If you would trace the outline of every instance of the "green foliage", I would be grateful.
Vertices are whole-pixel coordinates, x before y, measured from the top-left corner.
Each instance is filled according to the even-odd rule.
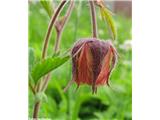
[[[29,47],[29,70],[30,72],[32,67],[33,67],[35,60],[35,56],[34,49]]]
[[[43,102],[47,102],[48,101],[47,98],[46,94],[43,92],[38,92],[37,94],[36,92],[35,99],[35,103],[40,101]]]
[[[40,0],[41,3],[44,8],[50,17],[51,17],[54,11],[53,4],[52,0]]]
[[[64,57],[58,56],[53,56],[53,57],[45,59],[36,64],[33,68],[31,74],[32,78],[35,82],[36,84],[38,80],[43,76],[55,69],[67,61],[70,57],[68,56],[62,56]]]
[[[125,49],[120,46],[125,46],[125,42],[132,39],[132,32],[131,34],[132,23],[131,19],[121,15],[115,15],[114,18],[115,24],[117,28],[117,39],[118,40],[114,41],[118,52],[120,56],[117,64],[111,75],[110,80],[110,87],[104,86],[99,86],[98,90],[96,95],[92,95],[90,86],[84,85],[80,86],[77,92],[75,92],[76,86],[75,82],[65,94],[62,89],[66,86],[72,75],[71,62],[69,61],[55,69],[51,74],[51,80],[49,81],[49,85],[45,93],[48,99],[47,102],[42,102],[41,107],[39,114],[39,118],[49,118],[55,120],[132,120],[132,49]],[[91,37],[91,29],[90,22],[89,9],[86,1],[82,1],[82,9],[80,12],[80,18],[77,17],[77,13],[78,7],[75,7],[71,16],[68,22],[65,27],[64,31],[62,35],[61,44],[61,53],[72,47],[75,42],[80,38]],[[48,15],[42,8],[38,1],[36,4],[30,4],[29,9],[29,47],[34,48],[35,61],[40,60],[43,41],[49,21]],[[110,35],[106,31],[105,22],[102,22],[101,18],[97,17],[98,29],[99,38],[106,40],[110,39]],[[33,117],[32,116],[34,101],[34,96],[29,89],[29,117]],[[54,42],[56,36],[54,30],[50,41],[48,54],[52,55]],[[85,113],[88,113],[92,119],[87,119]],[[98,108],[107,106],[107,109],[101,110]],[[97,16],[99,16],[100,14],[97,7]],[[79,2],[76,2],[76,6],[78,6]],[[65,12],[65,8],[64,10],[61,12]],[[55,54],[52,56],[58,56]],[[77,31],[77,33],[74,32]]]
[[[117,38],[117,34],[116,27],[115,27],[113,19],[110,11],[105,7],[100,7],[100,10],[102,18],[107,22],[110,30],[111,30],[112,38],[115,40]]]

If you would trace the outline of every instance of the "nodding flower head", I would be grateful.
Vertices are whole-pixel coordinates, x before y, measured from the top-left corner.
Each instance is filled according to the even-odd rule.
[[[78,86],[78,87],[82,84],[87,84],[91,86],[92,86],[92,93],[96,93],[97,91],[97,86],[101,85],[105,85],[105,84],[109,85],[108,81],[109,79],[110,74],[116,63],[117,59],[117,53],[111,42],[112,41],[102,41],[95,38],[87,38],[77,41],[72,50],[72,77],[73,81],[75,81]]]

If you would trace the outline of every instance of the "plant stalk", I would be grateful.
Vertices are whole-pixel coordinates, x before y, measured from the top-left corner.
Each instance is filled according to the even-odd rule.
[[[34,106],[34,110],[33,115],[34,120],[38,120],[37,117],[38,119],[38,114],[40,106],[40,102],[36,102]]]
[[[32,92],[35,96],[36,92],[34,88],[30,82],[29,81],[29,86],[32,91]]]
[[[64,17],[64,18],[61,24],[59,24],[61,25],[56,28],[57,32],[56,43],[55,41],[54,51],[56,54],[59,50],[60,42],[62,32],[65,25],[66,24],[69,17],[73,9],[74,5],[74,1],[72,0],[70,1],[70,5],[67,11],[65,16]],[[46,87],[47,88],[50,77],[50,72],[46,77],[44,81],[44,85],[43,83],[41,91],[45,91]]]
[[[58,16],[63,7],[66,2],[66,0],[62,0],[56,11],[51,19],[50,23],[49,24],[48,28],[44,41],[44,45],[42,53],[42,59],[45,59],[46,55],[46,53],[48,45],[49,39],[51,34],[52,28],[56,20],[56,19]],[[73,8],[73,4],[74,2],[75,1],[71,0],[70,5],[67,12],[65,17],[60,27],[59,33],[58,31],[57,34],[56,41],[55,45],[54,52],[57,52],[59,49],[60,40],[61,36],[61,33],[63,29],[66,22],[67,22],[68,18],[70,15]],[[50,77],[50,73],[45,77],[44,78],[44,83],[42,80],[42,86],[40,90],[38,91],[42,91],[44,92],[48,85],[48,84]],[[34,107],[33,118],[35,118],[37,120],[38,116],[38,114],[40,107],[40,102],[36,102]]]
[[[48,44],[50,37],[53,26],[56,20],[56,19],[60,13],[62,9],[66,2],[66,0],[62,0],[57,9],[53,15],[49,24],[46,34],[44,41],[44,44],[42,52],[42,59],[45,59],[46,55],[47,47],[48,49]],[[40,102],[36,102],[34,106],[33,117],[33,118],[37,120],[38,117],[38,113],[40,108]]]
[[[68,19],[70,16],[74,6],[74,0],[71,0],[70,3],[70,5],[64,17],[62,22],[59,27],[59,29],[57,29],[57,39],[55,43],[54,51],[57,52],[58,52],[60,44],[61,36],[61,34],[64,28],[64,25],[67,23]]]
[[[91,17],[92,23],[92,30],[93,38],[97,38],[98,34],[97,33],[97,27],[96,14],[94,2],[95,1],[89,0],[90,8],[91,15],[92,19]]]
[[[58,17],[59,14],[66,2],[66,0],[62,0],[56,11],[52,17],[48,27],[46,35],[44,40],[44,44],[42,52],[42,59],[44,59],[45,58],[48,45],[50,36],[51,34],[52,29],[57,17]]]

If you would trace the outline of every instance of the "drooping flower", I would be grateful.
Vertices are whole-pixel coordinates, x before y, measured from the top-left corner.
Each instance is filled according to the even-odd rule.
[[[105,41],[99,40],[95,38],[87,38],[83,39],[80,39],[74,46],[72,50],[72,80],[76,83],[78,87],[82,84],[87,84],[91,86],[92,86],[92,93],[96,93],[97,91],[97,86],[101,85],[105,85],[105,84],[109,85],[109,82],[108,82],[110,74],[116,63],[117,59],[117,53],[111,42],[112,41]]]

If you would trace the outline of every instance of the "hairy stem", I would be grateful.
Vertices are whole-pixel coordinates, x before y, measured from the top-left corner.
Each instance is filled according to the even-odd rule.
[[[54,51],[57,52],[58,52],[60,44],[60,39],[61,41],[60,37],[61,39],[61,34],[63,30],[64,26],[67,22],[67,21],[71,14],[71,12],[73,9],[74,5],[74,1],[72,0],[70,1],[70,5],[67,11],[65,16],[64,17],[62,22],[59,27],[59,29],[57,29],[57,39],[55,43]]]
[[[53,15],[49,24],[46,34],[44,41],[44,44],[42,52],[42,59],[45,59],[46,55],[47,47],[48,49],[48,44],[50,37],[53,26],[57,18],[66,2],[66,0],[62,0],[57,9]],[[37,119],[38,118],[38,114],[40,107],[40,102],[36,102],[34,106],[33,117],[33,118]],[[40,84],[39,83],[38,87],[42,86]],[[36,91],[39,92],[39,91],[40,90]]]
[[[34,88],[30,82],[29,81],[29,86],[35,96],[35,94],[36,92]]]
[[[48,85],[48,83],[50,79],[51,75],[50,77],[50,73],[45,76],[43,84],[41,90],[43,93],[45,91]]]
[[[91,15],[92,19],[91,17],[92,21],[92,30],[93,38],[97,38],[97,26],[96,17],[96,13],[95,8],[94,1],[89,0],[90,7]]]
[[[70,2],[70,4],[65,16],[64,17],[64,18],[61,24],[60,23],[60,27],[59,25],[57,29],[56,28],[57,32],[57,35],[55,44],[54,49],[54,51],[55,53],[59,51],[59,47],[60,43],[61,34],[65,25],[66,24],[69,17],[73,9],[74,5],[74,1],[72,0]],[[45,91],[46,87],[47,88],[50,77],[51,74],[49,73],[44,80],[44,83],[43,83],[41,91]]]
[[[37,117],[38,119],[38,114],[40,106],[40,102],[36,102],[34,106],[33,118],[36,120],[38,120]]]
[[[42,53],[42,59],[45,59],[46,55],[46,53],[47,49],[50,36],[52,29],[53,26],[61,10],[66,2],[66,0],[62,0],[55,13],[51,19],[50,23],[49,24],[48,28],[44,41],[44,45]],[[65,16],[63,21],[60,27],[59,31],[57,31],[56,43],[55,44],[54,52],[57,52],[59,49],[60,40],[61,36],[61,33],[63,29],[66,22],[67,22],[68,18],[70,15],[73,8],[73,4],[74,2],[75,1],[71,0],[70,5],[67,11],[66,16]],[[38,90],[44,92],[48,85],[48,84],[50,77],[50,73],[45,77],[44,78],[42,82],[42,87]],[[40,102],[36,102],[34,107],[33,118],[37,118],[36,119],[38,118],[38,114],[40,107]]]
[[[44,40],[44,44],[42,54],[42,59],[44,59],[45,58],[47,49],[50,36],[52,29],[57,17],[58,17],[59,14],[66,2],[66,0],[62,0],[56,11],[51,19],[51,20],[48,27],[46,35]]]
[[[59,49],[60,40],[61,36],[61,32],[57,32],[56,42],[55,43],[54,52],[57,53]]]

